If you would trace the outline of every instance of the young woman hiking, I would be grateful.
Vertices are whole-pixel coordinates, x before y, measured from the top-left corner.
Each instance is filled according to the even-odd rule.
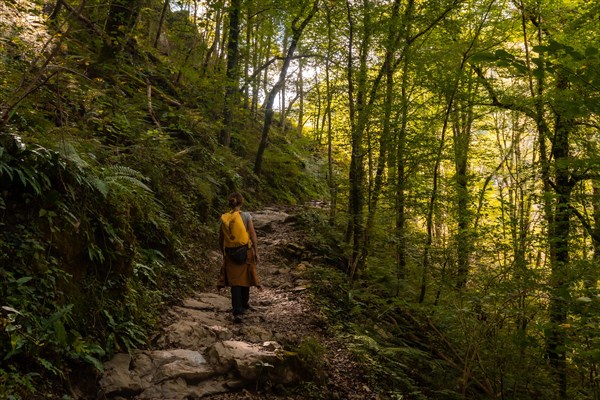
[[[234,193],[228,196],[228,203],[230,210],[221,216],[219,234],[219,245],[223,255],[223,265],[219,279],[218,288],[229,286],[231,290],[233,316],[236,323],[242,322],[241,315],[251,308],[249,304],[249,295],[251,286],[261,287],[256,269],[259,258],[257,247],[257,238],[250,213],[240,211],[244,201],[241,194]]]

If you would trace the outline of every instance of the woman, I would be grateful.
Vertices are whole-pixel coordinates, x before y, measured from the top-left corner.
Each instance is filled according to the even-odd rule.
[[[257,238],[250,213],[240,211],[244,201],[240,193],[232,193],[228,198],[229,211],[221,216],[219,234],[219,245],[223,255],[224,261],[219,280],[218,287],[221,288],[227,286],[231,286],[231,293],[234,322],[241,323],[241,315],[251,308],[249,304],[249,296],[250,286],[260,287],[259,279],[256,270],[256,266],[259,260],[257,245]]]

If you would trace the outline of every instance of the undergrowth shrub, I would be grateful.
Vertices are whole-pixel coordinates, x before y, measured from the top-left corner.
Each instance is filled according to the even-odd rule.
[[[17,139],[11,151],[0,146],[0,182],[3,190],[0,194],[0,300],[0,386],[0,392],[20,398],[36,397],[48,389],[46,382],[66,381],[73,366],[84,363],[101,371],[103,357],[119,350],[129,350],[144,344],[148,330],[157,323],[160,306],[174,293],[178,275],[160,250],[144,246],[151,245],[172,249],[169,219],[156,199],[145,176],[130,167],[115,165],[93,167],[79,155],[73,146],[65,145],[60,153],[40,146],[30,149]]]

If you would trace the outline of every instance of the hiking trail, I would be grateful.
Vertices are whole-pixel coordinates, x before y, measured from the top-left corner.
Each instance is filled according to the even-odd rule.
[[[307,338],[318,341],[324,350],[315,387],[319,392],[318,398],[341,399],[377,399],[369,388],[363,373],[346,348],[332,338],[320,313],[308,300],[307,290],[311,283],[303,278],[304,272],[311,267],[311,255],[302,244],[302,235],[295,227],[296,219],[289,210],[268,208],[252,214],[257,233],[260,262],[257,267],[263,290],[251,287],[250,302],[253,309],[244,314],[242,323],[233,323],[229,287],[218,292],[216,287],[197,292],[177,305],[170,308],[164,318],[162,331],[152,340],[152,348],[117,354],[105,364],[105,371],[100,380],[101,392],[99,398],[114,400],[133,399],[154,399],[177,400],[206,398],[211,399],[297,399],[309,397],[286,394],[286,389],[304,381],[310,375],[291,351]],[[222,257],[216,250],[208,253],[208,269],[217,275]]]

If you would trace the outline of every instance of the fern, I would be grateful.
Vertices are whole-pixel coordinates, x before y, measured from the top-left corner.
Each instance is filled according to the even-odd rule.
[[[132,190],[141,189],[145,192],[152,193],[152,189],[143,182],[147,182],[150,180],[140,172],[132,168],[121,165],[112,165],[104,170],[102,177],[107,184],[125,191],[128,192]]]
[[[73,145],[69,143],[64,142],[59,148],[58,153],[65,159],[69,161],[76,166],[81,170],[89,168],[89,164],[84,160],[81,157]]]

